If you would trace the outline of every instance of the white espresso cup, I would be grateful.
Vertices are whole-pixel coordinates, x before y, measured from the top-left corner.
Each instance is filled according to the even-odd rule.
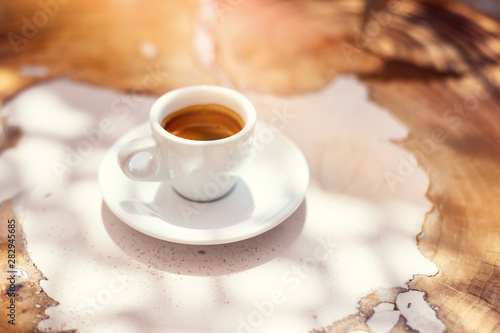
[[[118,162],[125,175],[134,180],[147,181],[169,181],[174,190],[183,197],[195,201],[211,201],[222,197],[228,193],[236,183],[240,169],[249,155],[251,147],[256,120],[256,113],[253,104],[241,94],[231,89],[215,86],[191,86],[171,91],[160,97],[153,105],[150,111],[150,123],[152,135],[135,139],[122,146],[118,155]],[[237,133],[222,139],[205,141],[186,139],[175,135],[162,128],[162,121],[168,115],[189,106],[205,104],[216,104],[224,106],[238,113],[244,121],[244,127]],[[138,153],[149,153],[150,157],[146,165],[140,168],[134,168],[132,160]]]

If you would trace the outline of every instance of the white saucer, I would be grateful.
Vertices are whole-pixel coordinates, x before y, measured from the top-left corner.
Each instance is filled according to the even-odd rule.
[[[113,213],[132,228],[156,238],[178,243],[203,245],[228,243],[245,239],[261,234],[278,225],[293,213],[303,200],[309,179],[309,172],[307,163],[302,153],[294,143],[283,134],[266,124],[257,122],[254,142],[255,154],[245,166],[235,187],[228,195],[221,199],[210,203],[196,203],[183,198],[176,193],[167,182],[154,182],[134,181],[124,175],[117,163],[117,153],[122,144],[134,138],[151,134],[148,124],[144,124],[123,135],[111,148],[102,161],[99,172],[99,182],[104,200]]]

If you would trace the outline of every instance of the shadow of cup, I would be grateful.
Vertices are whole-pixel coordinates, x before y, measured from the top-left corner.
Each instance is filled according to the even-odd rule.
[[[113,242],[128,256],[150,267],[163,271],[177,274],[199,276],[216,276],[232,274],[250,269],[261,265],[277,257],[291,246],[300,235],[305,222],[307,209],[305,198],[295,212],[284,221],[274,228],[260,235],[241,241],[217,245],[189,245],[170,242],[154,238],[144,234],[130,227],[115,216],[103,201],[101,213],[105,228]]]

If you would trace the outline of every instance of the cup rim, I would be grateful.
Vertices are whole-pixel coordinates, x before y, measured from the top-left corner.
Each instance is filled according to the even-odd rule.
[[[256,121],[256,112],[254,106],[246,96],[235,90],[221,86],[209,85],[195,85],[174,89],[164,94],[156,100],[151,108],[150,115],[150,124],[156,133],[167,139],[172,140],[179,143],[197,146],[204,146],[215,145],[232,141],[237,140],[245,135],[254,128]],[[169,132],[162,127],[161,124],[162,119],[159,119],[160,113],[168,102],[177,96],[186,93],[200,91],[200,90],[211,91],[228,95],[236,99],[239,99],[246,111],[246,118],[244,127],[237,133],[226,138],[214,140],[193,140],[179,137]]]

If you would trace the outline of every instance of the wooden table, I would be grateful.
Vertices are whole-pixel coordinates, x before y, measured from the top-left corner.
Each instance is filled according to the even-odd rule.
[[[339,75],[353,74],[369,88],[370,99],[387,110],[408,128],[409,136],[395,144],[414,155],[430,182],[426,197],[432,202],[432,208],[425,217],[421,233],[415,235],[420,252],[438,266],[439,273],[434,276],[418,275],[407,283],[410,289],[425,292],[425,298],[450,332],[488,332],[500,330],[500,232],[498,200],[500,193],[500,118],[497,113],[500,106],[500,68],[498,64],[500,49],[500,24],[495,20],[464,5],[450,1],[410,0],[375,1],[347,0],[333,2],[315,1],[275,1],[270,5],[265,0],[245,1],[150,1],[146,3],[133,1],[88,2],[55,0],[40,3],[26,0],[3,2],[0,6],[0,97],[2,104],[24,89],[38,82],[61,77],[132,93],[159,95],[170,89],[193,84],[219,84],[233,87],[244,92],[290,96],[321,90]],[[29,314],[13,329],[3,320],[0,325],[12,332],[33,331],[45,314],[45,309],[58,303],[47,296],[42,304],[38,303],[41,275],[28,257],[29,246],[23,246],[22,220],[11,211],[12,201],[4,201],[1,207],[2,228],[0,232],[3,252],[7,255],[8,220],[16,219],[18,262],[24,268],[33,284],[18,286],[22,301],[17,305]],[[380,302],[394,302],[401,290],[395,290],[385,299],[374,293],[360,300],[359,312],[325,327],[323,331],[340,332],[368,329],[367,322]],[[0,147],[4,153],[13,149],[23,136],[22,126],[12,126],[4,119]],[[382,173],[388,185],[398,186],[408,181],[401,165]],[[393,330],[402,331],[406,324],[403,317]],[[8,306],[9,299],[3,297],[2,308]],[[133,103],[125,98],[116,103]]]

